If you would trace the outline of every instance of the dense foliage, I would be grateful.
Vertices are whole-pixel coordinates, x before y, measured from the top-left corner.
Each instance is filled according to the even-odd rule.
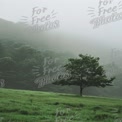
[[[64,66],[70,75],[70,77],[62,79],[58,81],[57,80],[55,84],[68,85],[73,85],[80,86],[80,94],[82,97],[82,92],[84,88],[92,86],[101,87],[111,86],[112,85],[112,81],[116,78],[113,77],[109,79],[107,77],[105,71],[102,66],[100,66],[99,62],[99,58],[91,57],[93,56],[84,55],[80,54],[78,59],[69,59],[69,63]]]

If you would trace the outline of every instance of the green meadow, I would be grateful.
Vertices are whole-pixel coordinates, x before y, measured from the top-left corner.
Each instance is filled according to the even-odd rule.
[[[2,89],[1,87],[0,92],[0,122],[122,122],[122,99],[109,98],[105,98],[90,96],[85,96],[81,97],[77,95],[71,94],[66,94],[49,92],[32,91],[22,90]]]

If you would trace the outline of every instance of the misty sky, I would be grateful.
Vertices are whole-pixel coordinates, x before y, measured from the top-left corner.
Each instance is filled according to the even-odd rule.
[[[17,22],[21,21],[23,15],[24,16],[31,17],[32,15],[32,8],[36,7],[41,8],[46,7],[49,11],[54,10],[57,12],[56,19],[60,21],[60,27],[54,31],[67,33],[70,35],[74,34],[74,36],[79,37],[77,38],[83,37],[94,43],[105,46],[106,47],[113,48],[117,48],[122,49],[122,33],[121,35],[122,27],[121,29],[122,24],[122,20],[121,20],[114,22],[109,23],[105,25],[103,25],[96,29],[93,29],[93,25],[90,24],[90,20],[92,20],[92,19],[88,14],[88,7],[90,7],[94,8],[97,13],[98,6],[99,4],[99,0],[93,0],[95,1],[87,0],[20,0],[22,1],[16,0],[0,0],[0,18],[8,20],[15,22]],[[118,4],[119,2],[121,6],[121,0],[111,0],[113,1],[108,0],[108,3],[107,5],[103,6],[102,7],[106,9],[111,7],[118,6]],[[120,10],[117,10],[118,14],[120,12],[122,12],[121,8]],[[109,3],[110,1],[111,3],[110,5]],[[103,1],[105,0],[101,0]]]

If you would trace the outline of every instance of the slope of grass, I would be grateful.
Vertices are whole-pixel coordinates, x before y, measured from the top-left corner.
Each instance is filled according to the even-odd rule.
[[[82,97],[74,95],[68,94],[63,94],[44,92],[33,91],[19,90],[4,89],[0,89],[0,122],[121,122],[122,120],[122,99],[103,98],[86,96]]]

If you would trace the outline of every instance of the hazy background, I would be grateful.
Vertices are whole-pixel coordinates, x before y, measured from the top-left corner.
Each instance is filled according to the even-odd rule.
[[[30,17],[32,13],[32,8],[36,6],[40,7],[45,7],[57,11],[58,14],[57,15],[58,20],[60,20],[60,28],[56,29],[55,31],[59,33],[66,33],[71,34],[68,36],[73,36],[79,39],[74,40],[75,45],[77,45],[78,46],[77,49],[81,48],[78,45],[82,42],[90,43],[94,43],[98,44],[107,48],[121,48],[121,37],[122,39],[121,28],[122,22],[121,20],[116,22],[101,26],[100,27],[96,29],[92,29],[92,26],[94,25],[90,25],[89,22],[91,19],[89,15],[88,17],[88,11],[87,13],[88,7],[98,7],[98,0],[90,1],[92,0],[87,0],[83,1],[79,0],[35,0],[20,0],[22,1],[14,0],[0,0],[0,18],[1,18],[15,22],[16,22],[20,21],[22,17],[20,16],[26,16]],[[116,0],[115,2],[114,0],[113,6],[119,2],[121,0]],[[84,38],[83,40],[82,38],[83,36]],[[81,39],[79,42],[80,37]]]
[[[86,0],[84,1],[78,0],[28,0],[24,1],[24,0],[19,1],[15,0],[0,0],[0,40],[4,41],[5,40],[11,40],[17,42],[15,41],[22,43],[24,42],[30,45],[41,51],[48,50],[61,53],[70,53],[75,54],[75,56],[81,53],[86,54],[90,54],[94,56],[100,57],[100,63],[107,65],[105,69],[112,70],[113,74],[110,72],[111,75],[115,74],[119,74],[116,84],[115,89],[110,90],[109,92],[118,90],[116,94],[115,95],[120,93],[121,89],[121,84],[122,62],[121,64],[122,54],[122,43],[121,41],[122,37],[121,30],[122,20],[110,23],[103,25],[96,29],[93,29],[93,25],[90,24],[90,20],[92,19],[88,14],[88,7],[92,7],[96,9],[98,8],[98,0],[90,1],[92,0]],[[22,16],[27,16],[30,20],[32,17],[32,8],[34,8],[35,7],[41,8],[45,7],[50,11],[54,10],[57,14],[55,19],[60,21],[60,27],[56,29],[49,30],[44,32],[30,32],[25,28],[23,28],[23,25],[19,23],[22,22]],[[111,6],[115,6],[121,1],[119,0],[113,0],[113,2]],[[113,62],[116,64],[115,66],[111,63]],[[114,49],[114,51],[112,54],[112,49]],[[118,66],[121,69],[118,70]],[[117,12],[122,12],[122,10],[120,11]],[[94,95],[97,92],[95,91]],[[107,93],[106,90],[105,93]],[[119,82],[120,84],[117,83]]]

